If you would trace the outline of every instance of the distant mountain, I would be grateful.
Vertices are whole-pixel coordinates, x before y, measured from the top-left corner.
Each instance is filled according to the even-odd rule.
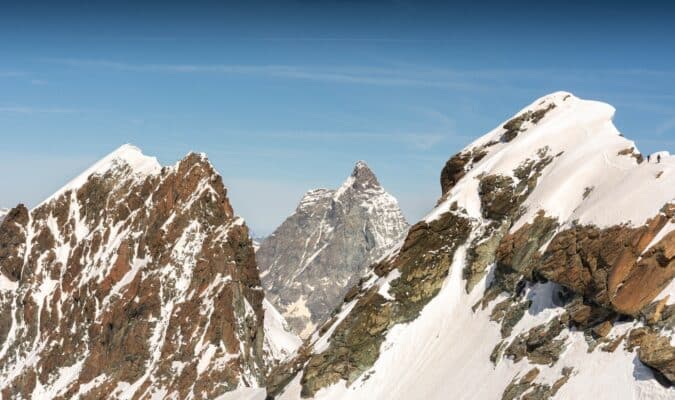
[[[264,306],[264,296],[247,227],[234,213],[221,178],[203,154],[190,154],[173,166],[163,167],[128,144],[115,151],[31,211],[21,205],[11,210],[0,227],[0,393],[2,398],[46,399],[155,398],[214,398],[236,388],[264,385],[267,369],[279,359],[291,354],[299,344],[272,308]]]
[[[0,224],[2,221],[9,212],[11,210],[4,208],[0,208]]]
[[[316,329],[300,353],[268,376],[267,396],[283,400],[317,397],[323,400],[378,399],[668,399],[675,398],[675,345],[675,158],[664,151],[648,160],[611,124],[615,108],[603,103],[579,99],[561,91],[539,99],[449,159],[441,173],[442,195],[433,211],[412,227],[400,248],[367,269],[366,276],[350,292],[332,319]]]
[[[332,311],[342,300],[348,289],[358,281],[367,266],[392,249],[404,236],[408,226],[395,199],[382,188],[374,174],[365,163],[360,161],[355,166],[351,175],[337,190],[321,189],[311,190],[305,194],[297,208],[276,230],[261,243],[256,255],[267,297],[282,313],[296,332],[305,338],[316,326],[329,318]]]

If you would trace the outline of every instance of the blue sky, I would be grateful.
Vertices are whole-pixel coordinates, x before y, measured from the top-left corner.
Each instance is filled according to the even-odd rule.
[[[0,206],[34,205],[99,158],[127,141],[170,165],[192,150],[206,152],[225,180],[236,211],[244,216],[257,234],[270,233],[294,208],[302,193],[313,187],[335,187],[348,175],[357,159],[367,160],[387,190],[396,196],[411,223],[429,211],[439,194],[438,176],[445,161],[470,141],[489,130],[538,97],[557,90],[568,90],[579,96],[609,102],[618,109],[614,124],[644,152],[675,149],[675,14],[673,6],[647,1],[628,7],[613,3],[556,2],[453,4],[413,1],[318,1],[246,2],[246,6],[195,2],[190,7],[171,1],[153,4],[61,2],[58,6],[26,2],[4,5],[0,20],[0,172],[3,179]]]

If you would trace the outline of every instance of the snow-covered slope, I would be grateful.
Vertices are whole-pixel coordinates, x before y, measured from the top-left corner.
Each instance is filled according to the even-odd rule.
[[[612,124],[614,109],[606,104],[579,99],[562,91],[537,100],[504,124],[474,142],[449,160],[441,175],[443,195],[429,215],[412,228],[400,249],[371,267],[368,277],[331,320],[313,334],[307,355],[299,354],[281,371],[268,377],[268,394],[283,399],[310,397],[318,399],[547,399],[675,399],[671,384],[675,379],[675,284],[675,158],[663,151],[648,161]]]
[[[356,283],[367,266],[401,241],[408,227],[395,198],[384,190],[373,173],[364,162],[358,161],[352,173],[337,190],[320,189],[312,190],[305,194],[294,213],[286,219],[274,233],[263,240],[256,254],[266,295],[281,311],[296,332],[305,337],[311,333],[316,325],[325,321],[337,304],[341,302],[347,290]]]
[[[98,398],[214,398],[236,388],[262,385],[271,360],[264,347],[276,353],[290,352],[295,342],[281,332],[278,318],[264,328],[263,293],[248,232],[243,220],[234,215],[221,179],[203,154],[190,154],[173,166],[161,168],[155,159],[144,155],[136,148],[126,144],[100,161],[31,211],[20,205],[11,211],[0,227],[0,397],[16,399]],[[264,331],[275,335],[265,342]]]
[[[293,355],[300,346],[302,342],[298,336],[293,333],[284,318],[266,298],[263,302],[263,307],[265,311],[264,321],[265,335],[265,348],[270,354],[273,360],[282,361]]]
[[[2,221],[8,213],[9,211],[9,209],[4,208],[0,208],[0,224]]]
[[[128,167],[130,174],[136,178],[141,180],[148,176],[158,174],[161,170],[161,166],[155,157],[145,156],[138,147],[130,144],[125,144],[98,161],[79,175],[42,202],[39,206],[59,197],[69,190],[77,190],[87,182],[90,176],[97,174],[101,175],[121,167]]]

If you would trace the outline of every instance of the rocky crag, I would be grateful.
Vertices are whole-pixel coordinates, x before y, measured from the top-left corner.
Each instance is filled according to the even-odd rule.
[[[396,200],[382,188],[376,177],[364,162],[357,162],[350,177],[337,190],[317,189],[306,193],[294,213],[277,228],[274,233],[263,240],[256,254],[266,295],[281,311],[295,331],[304,337],[312,333],[315,326],[327,320],[346,293],[359,279],[367,267],[401,241],[408,227]]]
[[[0,392],[2,399],[87,399],[214,398],[237,388],[264,385],[266,372],[275,357],[294,351],[292,339],[278,345],[265,338],[265,331],[283,332],[280,322],[264,325],[264,296],[247,227],[232,211],[223,182],[204,155],[191,153],[172,167],[161,167],[154,158],[144,156],[137,148],[127,145],[115,151],[31,211],[21,205],[11,210],[0,226]]]
[[[318,328],[294,357],[273,370],[259,398],[369,399],[373,398],[478,399],[491,398],[514,399],[672,399],[675,367],[675,303],[675,158],[662,151],[660,163],[646,161],[633,143],[622,136],[611,122],[615,110],[607,104],[579,99],[561,91],[539,99],[449,159],[441,173],[441,199],[425,219],[412,226],[400,249],[369,267],[366,274],[346,295],[332,318]]]

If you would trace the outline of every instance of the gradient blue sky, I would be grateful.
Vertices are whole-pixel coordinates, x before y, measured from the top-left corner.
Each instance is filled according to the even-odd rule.
[[[559,89],[611,103],[617,108],[615,124],[645,152],[675,149],[675,7],[645,0],[628,7],[618,3],[557,2],[449,4],[413,1],[317,1],[247,2],[243,5],[192,2],[190,7],[172,1],[143,4],[94,1],[83,5],[74,1],[51,5],[26,2],[2,5],[0,23],[0,206],[35,205],[94,161],[126,142],[134,143],[165,164],[174,163],[190,150],[205,152],[223,176],[237,213],[244,216],[257,234],[270,233],[293,209],[304,192],[312,187],[335,187],[350,173],[355,160],[366,159],[386,188],[397,197],[411,223],[430,210],[439,194],[438,176],[445,161],[455,152],[538,97]]]

